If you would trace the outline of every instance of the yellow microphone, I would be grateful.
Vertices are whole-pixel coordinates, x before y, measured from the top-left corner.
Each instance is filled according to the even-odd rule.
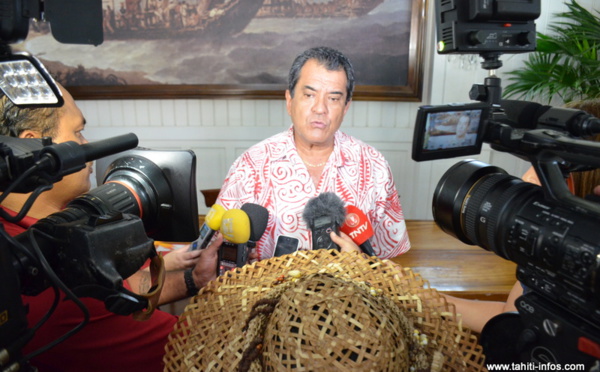
[[[223,275],[226,271],[241,267],[248,262],[249,250],[247,244],[250,238],[251,232],[251,226],[250,219],[247,213],[240,209],[230,209],[225,212],[222,219],[220,230],[224,239],[218,253],[217,271],[218,275]]]
[[[217,204],[214,204],[206,215],[205,220],[203,224],[200,229],[199,236],[195,241],[190,244],[189,251],[193,250],[202,249],[206,248],[214,235],[216,231],[220,229],[222,221],[223,216],[225,213],[225,209],[221,206]]]
[[[250,220],[247,213],[240,209],[229,209],[223,214],[221,224],[220,230],[224,238],[228,241],[235,244],[243,244],[247,243],[250,237],[251,229]]]
[[[223,216],[226,211],[223,207],[215,203],[211,208],[207,214],[205,218],[205,222],[211,230],[215,231],[219,230],[221,225]]]

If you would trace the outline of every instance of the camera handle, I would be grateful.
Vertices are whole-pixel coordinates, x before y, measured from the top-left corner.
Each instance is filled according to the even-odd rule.
[[[533,166],[540,181],[544,195],[546,199],[556,201],[560,206],[570,210],[576,210],[581,213],[586,213],[600,217],[600,205],[573,195],[565,181],[565,177],[561,165],[565,162],[563,158],[549,151],[543,151],[529,159]]]
[[[523,134],[520,146],[533,166],[540,180],[545,197],[550,200],[555,200],[561,206],[568,209],[576,209],[581,212],[600,216],[600,205],[573,195],[564,180],[563,168],[572,164],[600,167],[600,144],[593,142],[572,138],[563,133],[552,130],[543,129],[527,131]]]
[[[565,181],[565,174],[564,170],[573,164],[589,166],[596,168],[600,167],[600,143],[573,138],[562,132],[549,129],[526,130],[513,128],[506,124],[492,120],[489,125],[484,142],[489,143],[492,149],[510,153],[531,163],[534,168],[542,186],[543,193],[547,199],[556,201],[560,206],[571,210],[575,209],[579,212],[592,214],[600,217],[600,205],[596,203],[574,196],[569,189]]]

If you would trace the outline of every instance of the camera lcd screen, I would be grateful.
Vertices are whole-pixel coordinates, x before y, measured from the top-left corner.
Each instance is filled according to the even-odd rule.
[[[481,149],[484,125],[489,113],[489,106],[485,104],[464,104],[460,105],[422,106],[418,110],[413,141],[412,156],[415,161],[431,160],[470,155],[479,154]]]
[[[331,225],[333,223],[332,218],[333,217],[326,215],[328,216],[323,216],[315,218],[314,223],[314,227],[317,228],[322,228],[322,227]]]
[[[235,244],[227,242],[223,242],[221,246],[222,252],[222,259],[225,260],[235,262],[237,261],[237,252],[238,254],[237,244]]]

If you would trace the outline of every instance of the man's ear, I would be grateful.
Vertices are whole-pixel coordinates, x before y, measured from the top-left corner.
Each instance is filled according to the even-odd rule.
[[[41,138],[41,133],[37,132],[39,131],[31,130],[24,130],[19,136],[19,138]]]

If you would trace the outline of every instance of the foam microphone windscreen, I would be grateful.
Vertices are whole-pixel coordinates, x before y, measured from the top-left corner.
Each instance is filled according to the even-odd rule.
[[[237,244],[242,244],[247,243],[250,237],[250,222],[248,214],[240,209],[231,209],[226,211],[223,215],[220,230],[223,236],[223,238],[232,243]]]
[[[242,205],[241,210],[247,213],[250,220],[250,236],[249,241],[255,242],[260,240],[266,229],[268,221],[269,214],[268,210],[264,207],[260,205],[253,203],[246,203]]]
[[[357,245],[361,245],[373,236],[374,232],[371,224],[364,212],[352,204],[351,205],[346,206],[346,215],[345,222],[340,226],[340,230],[349,236]]]
[[[317,218],[325,216],[330,216],[336,225],[340,226],[344,223],[346,211],[345,210],[344,203],[334,192],[326,192],[320,194],[316,197],[309,199],[306,205],[303,213],[303,217],[310,229],[314,230],[314,222]]]
[[[205,222],[210,229],[216,231],[220,228],[225,210],[223,207],[217,204],[214,204],[209,211],[205,217]]]

